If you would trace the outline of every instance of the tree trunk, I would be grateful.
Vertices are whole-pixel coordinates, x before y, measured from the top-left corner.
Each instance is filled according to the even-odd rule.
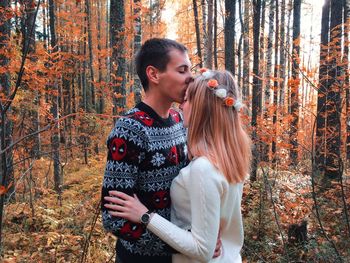
[[[253,28],[254,32],[253,37],[254,44],[253,46],[254,50],[253,71],[254,76],[253,77],[253,83],[252,106],[252,115],[251,124],[253,129],[252,136],[253,142],[255,145],[253,151],[253,159],[251,177],[252,182],[256,181],[257,177],[257,171],[260,160],[260,155],[259,157],[260,149],[260,143],[257,132],[259,128],[257,124],[258,117],[260,116],[261,110],[261,91],[260,93],[261,87],[259,77],[259,48],[260,32],[260,28],[261,0],[253,0]]]
[[[269,103],[270,105],[271,90],[272,70],[272,61],[273,41],[274,26],[275,6],[275,0],[270,0],[269,17],[269,29],[267,47],[267,51],[266,76],[265,97],[265,104],[268,109]]]
[[[261,17],[260,28],[261,26],[260,33],[260,39],[259,56],[259,60],[260,68],[259,67],[260,76],[259,74],[261,87],[265,87],[266,80],[265,69],[266,68],[265,63],[265,51],[266,53],[265,46],[265,21],[266,5],[266,1],[262,1],[261,4]],[[260,93],[261,99],[261,106],[263,103],[263,92],[261,89]]]
[[[125,9],[124,0],[111,0],[110,7],[110,40],[112,51],[112,55],[111,59],[113,67],[111,70],[112,76],[116,76],[112,79],[114,94],[114,106],[113,111],[114,115],[116,115],[125,108],[126,101],[125,97],[126,93],[125,87],[126,83],[126,74],[125,70],[126,66],[125,57]]]
[[[213,0],[207,0],[208,4],[208,18],[207,29],[208,35],[207,40],[207,44],[205,47],[205,48],[207,55],[205,62],[205,64],[206,68],[211,69],[212,69],[213,63]]]
[[[329,79],[327,87],[326,118],[326,122],[327,126],[326,131],[326,161],[325,176],[330,179],[339,179],[341,175],[340,168],[341,170],[341,162],[340,149],[341,145],[340,134],[341,128],[340,124],[341,108],[340,90],[341,76],[341,51],[342,49],[341,44],[342,26],[341,28],[342,20],[342,2],[337,0],[332,0],[331,3],[330,36],[330,43],[332,43],[329,50],[330,61],[329,62]]]
[[[249,13],[250,7],[250,2],[249,0],[245,0],[244,5],[244,23],[242,27],[243,37],[243,71],[242,90],[243,98],[246,102],[247,101],[250,95],[249,88],[249,83],[250,75],[249,77],[250,69],[250,51],[249,34],[250,26],[249,28],[250,22],[249,24],[250,18],[250,11]]]
[[[10,1],[6,0],[0,2],[0,9],[4,10],[0,14],[0,50],[7,50],[10,39],[11,29],[11,25],[10,18],[5,15],[9,14],[11,6]],[[12,141],[12,122],[7,118],[7,114],[4,110],[4,106],[2,101],[0,101],[0,111],[1,115],[0,132],[0,150],[5,149]],[[9,178],[13,177],[11,173],[12,167],[12,149],[8,151],[1,154],[0,159],[0,185],[7,187],[9,182]],[[10,92],[10,78],[9,73],[5,72],[0,73],[0,85],[5,95],[9,96]],[[0,251],[2,251],[2,240],[3,218],[3,214],[5,198],[4,193],[0,197]],[[0,54],[0,67],[7,69],[9,65],[9,57],[5,54]],[[11,166],[11,170],[7,169]]]
[[[98,5],[97,12],[98,19],[97,38],[98,60],[98,83],[101,85],[103,78],[102,64],[101,53],[102,49],[101,44],[101,7],[102,9],[101,1],[97,1]],[[104,93],[101,86],[100,85],[100,90],[98,96],[97,95],[98,101],[96,107],[98,113],[102,114],[104,111]]]
[[[315,173],[319,172],[323,172],[325,169],[325,144],[326,136],[325,138],[326,124],[325,120],[326,116],[326,88],[328,85],[328,69],[327,62],[329,39],[329,26],[330,0],[326,0],[322,10],[321,38],[320,49],[320,58],[319,79],[319,83],[317,103],[316,131],[315,148],[314,152],[315,156],[315,162],[314,169],[316,169]]]
[[[213,46],[214,63],[214,67],[216,71],[218,68],[218,60],[217,43],[218,42],[217,39],[218,35],[217,30],[218,29],[217,18],[218,13],[217,10],[217,0],[214,0],[214,32],[213,41],[214,48]]]
[[[238,14],[241,27],[241,32],[238,43],[237,52],[237,78],[238,84],[241,88],[242,86],[242,79],[243,75],[242,68],[243,61],[242,56],[242,50],[244,34],[243,21],[243,17],[242,0],[238,0]]]
[[[231,71],[234,76],[236,74],[235,69],[235,20],[236,4],[236,0],[225,0],[225,13],[226,11],[225,20],[225,25],[224,29],[225,39],[225,69]]]
[[[275,7],[276,9],[275,14],[276,20],[275,41],[275,57],[274,74],[273,91],[274,95],[273,96],[274,111],[273,112],[273,120],[274,134],[271,148],[272,152],[272,162],[275,164],[277,161],[277,135],[278,137],[277,130],[277,116],[278,94],[279,85],[278,78],[278,51],[279,51],[278,47],[279,25],[279,0],[276,0],[276,4]]]
[[[291,93],[291,110],[292,118],[290,130],[290,141],[291,147],[290,154],[291,164],[295,166],[298,161],[298,138],[297,140],[298,132],[299,110],[299,86],[300,80],[299,76],[300,52],[300,24],[301,4],[301,0],[294,0],[293,11],[293,42],[292,55],[293,65],[292,70]]]
[[[89,101],[89,105],[91,102],[92,108],[92,109],[96,109],[95,92],[94,78],[93,59],[92,35],[91,22],[91,15],[90,0],[85,0],[85,6],[86,14],[87,26],[88,43],[89,59],[89,64],[90,76],[91,82],[90,80],[91,97]]]
[[[344,19],[345,23],[344,32],[344,51],[343,60],[345,79],[343,87],[344,87],[345,91],[345,97],[346,103],[345,107],[346,117],[345,123],[346,127],[346,144],[345,148],[346,152],[346,159],[349,164],[350,164],[350,89],[349,84],[350,86],[349,79],[349,44],[350,38],[349,34],[350,26],[350,0],[344,0]]]
[[[25,56],[26,51],[30,61],[34,64],[36,60],[33,56],[35,52],[35,27],[33,28],[35,25],[35,1],[31,0],[23,0],[19,2],[23,7],[24,12],[21,18],[22,45],[22,57]],[[29,117],[31,120],[29,123],[31,130],[38,131],[39,129],[38,113],[39,101],[39,97],[38,90],[33,90],[33,97],[29,99],[34,100],[34,107],[28,110]],[[34,158],[38,158],[40,149],[39,133],[30,139],[31,150],[30,153]],[[23,81],[22,85],[25,90],[29,90],[31,84],[31,80]],[[32,96],[31,93],[27,95]]]
[[[207,9],[206,0],[201,0],[202,14],[202,22],[203,40],[204,51],[203,54],[203,61],[204,67],[207,67],[207,59],[208,55],[207,51],[208,43],[207,24]]]
[[[272,70],[272,62],[273,40],[274,27],[275,5],[275,0],[270,0],[269,13],[269,30],[267,43],[267,47],[266,70],[266,82],[264,96],[264,120],[267,126],[271,123],[268,123],[269,117],[269,110],[271,103],[271,92]],[[267,162],[269,161],[270,142],[264,142],[263,147],[263,160]],[[276,40],[276,46],[277,44],[277,38]]]
[[[60,168],[60,157],[59,146],[60,138],[59,129],[59,125],[57,122],[57,127],[54,127],[51,139],[53,156],[54,166],[54,187],[57,193],[61,193],[62,178]],[[49,0],[49,15],[50,19],[49,26],[51,35],[50,40],[50,44],[53,52],[57,52],[58,48],[57,47],[56,35],[55,20],[56,19],[55,14],[55,9],[54,0]],[[55,80],[52,86],[53,92],[54,94],[52,100],[52,105],[51,112],[55,120],[57,121],[59,117],[58,100],[58,86]]]
[[[141,48],[142,36],[141,12],[141,9],[142,5],[140,0],[134,0],[134,24],[135,28],[134,33],[134,53],[135,53]],[[136,104],[141,101],[141,93],[142,87],[140,79],[138,78],[135,66],[133,67],[134,77],[134,87],[133,87],[135,103]]]
[[[286,35],[285,34],[285,14],[286,4],[285,0],[281,0],[281,12],[280,34],[280,38],[279,36],[280,42],[280,63],[279,61],[280,70],[279,74],[280,80],[280,93],[279,97],[280,105],[284,104],[285,89],[286,83],[286,79],[285,75],[286,71],[286,55],[287,53],[285,49],[286,49],[285,42]]]
[[[198,11],[197,0],[193,0],[193,8],[195,23],[196,37],[197,51],[197,55],[199,59],[199,65],[201,69],[203,66],[203,62],[201,48],[200,28],[199,26]]]

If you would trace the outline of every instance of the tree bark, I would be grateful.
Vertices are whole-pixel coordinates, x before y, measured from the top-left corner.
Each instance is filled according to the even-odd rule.
[[[97,27],[98,25],[97,32],[97,39],[98,59],[98,82],[101,86],[103,79],[102,63],[101,54],[102,49],[101,40],[101,21],[102,23],[101,16],[101,10],[102,6],[101,1],[97,1],[98,5],[97,12],[97,16],[98,22]],[[98,96],[97,95],[98,101],[96,107],[98,113],[102,114],[104,111],[104,93],[102,89],[102,87],[100,87],[100,90]]]
[[[213,63],[213,0],[207,0],[208,4],[208,12],[207,31],[207,44],[205,47],[206,52],[207,54],[206,58],[205,63],[206,68],[211,69],[212,69]]]
[[[218,42],[217,39],[218,35],[217,30],[218,29],[217,18],[218,13],[217,10],[217,0],[214,0],[214,27],[213,44],[214,45],[213,48],[214,66],[215,70],[219,69],[218,68],[218,60],[217,43]]]
[[[285,45],[286,34],[285,31],[285,17],[286,11],[285,13],[286,8],[286,4],[285,0],[281,0],[281,12],[280,35],[279,40],[280,38],[280,63],[279,61],[280,69],[279,75],[280,79],[280,93],[279,98],[280,106],[284,104],[285,91],[286,81],[286,55],[287,53],[285,49],[289,47]]]
[[[346,117],[345,123],[346,127],[346,147],[345,145],[346,153],[346,159],[349,164],[350,162],[350,94],[349,71],[349,44],[350,38],[349,34],[350,26],[350,0],[344,0],[344,19],[345,23],[344,32],[344,50],[343,61],[345,78],[343,88],[344,86],[345,91],[345,95],[346,103],[345,107]]]
[[[206,0],[201,0],[202,21],[203,42],[204,49],[203,56],[203,63],[206,68],[207,66],[207,59],[208,55],[207,51],[208,41],[207,24],[207,7]]]
[[[273,41],[274,26],[275,6],[275,0],[270,0],[269,11],[269,28],[267,44],[267,48],[266,69],[266,82],[264,96],[264,120],[266,123],[266,125],[269,125],[268,120],[269,122],[269,109],[271,105],[271,92],[272,70],[272,63]],[[263,157],[262,159],[267,162],[269,161],[270,143],[268,142],[264,142],[263,145]],[[277,44],[277,38],[276,41],[276,46]]]
[[[225,39],[225,69],[231,71],[234,76],[236,74],[235,69],[235,20],[236,4],[236,0],[225,0],[225,13],[226,11],[225,20],[225,25],[224,29]]]
[[[253,37],[254,45],[253,75],[254,73],[253,80],[252,109],[252,115],[251,124],[253,129],[252,136],[253,142],[255,145],[253,151],[253,159],[251,177],[252,182],[256,181],[257,177],[257,171],[260,160],[260,143],[257,132],[259,128],[257,122],[258,118],[261,113],[261,91],[260,93],[261,88],[259,76],[259,50],[260,30],[261,0],[253,0],[253,26],[254,32]]]
[[[327,126],[326,131],[326,161],[325,176],[330,179],[339,179],[341,175],[340,168],[341,170],[341,162],[340,149],[341,145],[340,134],[341,129],[340,122],[341,110],[340,87],[339,83],[341,82],[341,51],[342,49],[341,44],[342,26],[341,28],[342,20],[342,2],[337,0],[332,0],[331,3],[330,36],[330,42],[329,55],[330,59],[329,63],[329,79],[327,87],[326,118],[326,122]]]
[[[273,102],[274,106],[273,117],[274,137],[273,137],[271,149],[272,151],[272,161],[275,165],[277,161],[277,135],[278,137],[277,130],[277,119],[278,91],[279,87],[278,76],[278,51],[279,51],[278,47],[279,25],[279,0],[276,0],[276,2],[275,9],[276,7],[275,15],[276,19],[275,42],[275,58],[274,72],[273,93]]]
[[[11,25],[9,17],[6,16],[10,11],[11,4],[9,0],[0,1],[0,8],[2,11],[0,14],[0,50],[6,50],[9,45],[11,30]],[[0,101],[0,111],[1,115],[0,132],[0,149],[2,150],[6,148],[11,143],[12,139],[12,123],[7,117],[7,113],[4,109],[3,101]],[[13,177],[10,170],[8,169],[9,165],[12,169],[12,150],[10,150],[1,154],[0,159],[0,185],[7,187],[9,182],[9,178]],[[0,86],[6,97],[10,94],[10,76],[8,72],[3,72],[5,73],[0,73]],[[3,217],[3,213],[5,200],[5,196],[3,193],[0,197],[0,249],[2,252],[2,243]],[[0,54],[0,67],[8,70],[9,62],[10,62],[9,57],[5,54]]]
[[[115,116],[125,108],[126,100],[125,96],[126,94],[125,85],[126,87],[126,78],[125,43],[125,7],[124,0],[111,0],[110,7],[110,40],[112,51],[112,59],[111,57],[112,65],[111,74],[114,78],[112,77],[113,88],[114,92],[114,105],[113,112]]]
[[[59,127],[55,127],[53,130],[51,139],[53,156],[54,166],[54,187],[57,193],[61,193],[61,186],[63,181],[61,176],[60,165],[60,157],[59,146],[60,140]],[[54,0],[49,0],[49,14],[50,20],[49,24],[50,32],[50,43],[53,53],[58,51],[56,34],[56,30],[55,19],[56,21],[55,12],[55,7]],[[55,80],[52,86],[52,89],[54,93],[52,100],[52,104],[51,111],[53,118],[57,121],[59,117],[59,112],[58,93],[59,93],[58,89],[58,85]],[[59,125],[57,122],[57,126]]]
[[[293,11],[293,42],[292,55],[293,65],[292,70],[291,93],[291,110],[292,118],[290,130],[290,141],[291,147],[290,154],[291,164],[295,166],[298,161],[298,133],[299,111],[299,86],[300,80],[299,75],[300,53],[300,24],[301,4],[301,0],[294,0]]]
[[[326,136],[325,138],[326,125],[325,121],[326,115],[326,88],[328,85],[328,69],[327,62],[329,39],[329,26],[330,0],[326,0],[322,10],[321,38],[320,49],[320,58],[319,79],[319,83],[317,103],[316,131],[315,150],[315,167],[319,172],[323,172],[325,168],[325,144]]]
[[[142,5],[140,0],[134,0],[134,28],[135,26],[134,33],[134,53],[135,53],[141,48],[142,34],[141,13],[141,7]],[[136,104],[141,101],[141,93],[142,87],[141,82],[137,75],[136,69],[133,62],[134,82],[134,87],[133,87],[135,103]]]
[[[249,34],[250,26],[249,28],[250,14],[250,2],[249,0],[245,0],[244,5],[244,22],[242,31],[243,33],[243,71],[242,90],[243,98],[246,102],[247,101],[250,95],[249,87],[250,71],[250,47]]]
[[[96,109],[95,91],[95,87],[94,82],[95,81],[94,77],[93,60],[94,60],[93,55],[92,37],[91,20],[91,13],[90,0],[85,0],[85,6],[87,26],[88,43],[89,59],[89,63],[90,79],[91,79],[90,83],[90,87],[91,91],[90,94],[91,98],[89,98],[89,104],[91,103],[93,109],[97,110]]]
[[[198,11],[197,0],[193,0],[193,6],[194,18],[196,34],[197,53],[197,55],[199,59],[199,65],[201,69],[203,66],[203,62],[201,48],[200,28],[199,26]]]

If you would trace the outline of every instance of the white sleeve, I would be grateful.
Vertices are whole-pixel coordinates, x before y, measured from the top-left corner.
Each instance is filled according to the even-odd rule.
[[[157,214],[154,214],[147,228],[179,252],[191,258],[206,262],[210,260],[213,256],[218,236],[220,220],[220,208],[222,188],[222,178],[220,178],[208,161],[201,158],[196,160],[192,165],[190,170],[189,187],[188,191],[191,202],[191,212],[192,216],[191,231],[183,230]]]

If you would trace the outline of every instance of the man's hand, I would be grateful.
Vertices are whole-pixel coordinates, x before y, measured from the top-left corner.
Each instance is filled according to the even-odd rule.
[[[104,206],[110,210],[107,212],[113,216],[120,217],[126,219],[135,223],[140,223],[141,216],[149,210],[139,201],[139,200],[134,193],[134,197],[128,195],[122,192],[116,191],[109,191],[110,196],[105,196],[104,199],[111,203],[106,203]]]
[[[220,231],[219,231],[216,245],[214,253],[213,258],[216,258],[220,256],[221,255],[221,251],[222,245],[221,239],[220,235],[221,237]]]

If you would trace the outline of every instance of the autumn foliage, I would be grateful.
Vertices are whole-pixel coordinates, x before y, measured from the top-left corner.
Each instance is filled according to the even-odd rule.
[[[339,8],[346,16],[346,6],[335,6],[342,1],[324,0],[329,10],[314,22],[321,23],[328,18],[327,41],[320,44],[320,53],[308,54],[310,45],[318,46],[302,32],[293,39],[290,21],[293,16],[293,5],[296,1],[259,1],[188,0],[174,1],[156,0],[148,1],[125,0],[122,11],[124,30],[111,32],[111,24],[116,14],[109,11],[111,1],[85,0],[31,0],[15,1],[5,0],[0,3],[0,207],[2,219],[0,233],[1,258],[6,262],[110,262],[114,260],[114,237],[103,230],[100,215],[100,192],[106,156],[105,141],[115,119],[127,109],[132,108],[138,98],[138,81],[133,64],[139,33],[142,40],[175,34],[178,41],[187,46],[194,73],[199,73],[201,65],[211,60],[212,68],[224,69],[225,65],[225,15],[224,4],[236,3],[235,34],[234,57],[237,81],[242,89],[246,109],[242,110],[242,118],[254,140],[256,176],[246,183],[242,210],[245,222],[245,244],[242,252],[244,260],[251,262],[337,262],[350,260],[349,244],[350,240],[349,207],[350,109],[348,63],[349,27],[345,17],[338,25],[331,9]],[[259,8],[260,32],[258,49],[254,48],[254,8]],[[118,46],[111,46],[111,39],[122,39],[123,53],[119,52]],[[258,73],[253,72],[254,58],[259,60]],[[197,3],[198,21],[194,17],[193,3]],[[207,58],[211,41],[213,57]],[[301,2],[302,13],[307,9],[307,3]],[[207,34],[215,26],[212,40]],[[293,51],[292,46],[300,49],[300,53]],[[320,61],[312,60],[311,56],[319,57]],[[196,35],[196,21],[200,29]],[[252,124],[252,114],[257,118]],[[272,31],[268,32],[267,23]]]

